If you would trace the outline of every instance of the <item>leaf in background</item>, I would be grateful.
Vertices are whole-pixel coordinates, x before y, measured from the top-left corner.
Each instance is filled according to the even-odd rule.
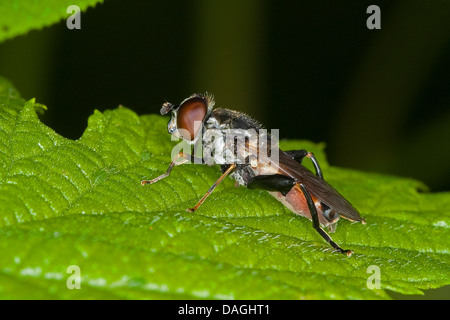
[[[367,220],[366,226],[341,220],[333,239],[343,247],[353,249],[355,253],[350,259],[333,251],[313,229],[310,220],[296,216],[265,192],[234,187],[232,179],[226,179],[195,214],[184,211],[191,207],[220,175],[218,168],[195,165],[176,167],[169,178],[150,186],[140,186],[140,180],[157,176],[167,169],[173,145],[166,131],[167,119],[153,115],[138,116],[132,111],[123,107],[101,113],[96,110],[90,118],[84,135],[77,141],[63,138],[39,121],[35,110],[43,107],[32,101],[23,101],[7,81],[0,80],[0,298],[50,299],[176,299],[191,298],[226,299],[262,299],[345,298],[358,299],[389,298],[386,289],[408,294],[417,294],[422,289],[442,287],[450,282],[449,251],[450,193],[435,194],[418,192],[426,187],[414,180],[332,167],[326,163],[323,146],[304,141],[283,141],[282,145],[287,149],[304,147],[316,153],[323,166],[325,178],[353,203]],[[70,265],[79,266],[81,273],[81,289],[68,289],[66,283],[71,274],[66,272]],[[367,288],[368,266],[379,266],[381,274],[381,289]]]
[[[76,2],[69,0],[9,0],[0,2],[0,42],[28,32],[32,30],[39,29],[56,23],[62,19],[67,19],[71,14],[67,12],[67,8],[71,5],[77,5],[83,12],[88,8],[104,1],[101,0],[77,0]]]

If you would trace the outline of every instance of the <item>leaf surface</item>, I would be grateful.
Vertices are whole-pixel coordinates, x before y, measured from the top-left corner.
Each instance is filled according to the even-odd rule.
[[[165,130],[167,119],[154,115],[139,116],[125,107],[93,113],[83,136],[75,141],[60,136],[40,121],[36,112],[46,108],[32,100],[25,102],[6,80],[0,78],[0,299],[246,299],[389,299],[386,289],[408,294],[419,294],[422,289],[437,288],[450,283],[449,251],[450,193],[425,193],[426,187],[415,180],[334,167],[327,164],[323,145],[304,141],[281,141],[284,149],[305,148],[315,153],[322,165],[325,178],[356,206],[367,221],[366,225],[341,220],[332,238],[344,248],[354,249],[355,254],[349,258],[333,251],[314,230],[309,220],[296,216],[267,193],[234,186],[234,182],[228,178],[220,185],[195,214],[187,212],[220,175],[218,168],[198,165],[186,165],[174,168],[170,177],[150,186],[140,186],[140,179],[157,177],[167,169],[174,144]],[[368,289],[369,266],[379,266],[381,289]],[[67,283],[73,283],[73,273],[66,272],[71,265],[80,267],[81,289],[69,289]]]
[[[67,0],[9,0],[0,2],[0,42],[16,36],[25,34],[32,30],[38,30],[58,22],[62,19],[66,19],[76,12],[72,10],[68,12],[68,7],[72,5],[77,5],[83,13],[88,8],[104,1],[101,0],[79,0],[75,1]]]

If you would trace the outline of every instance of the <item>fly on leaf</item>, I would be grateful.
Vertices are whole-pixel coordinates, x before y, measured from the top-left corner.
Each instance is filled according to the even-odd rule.
[[[141,180],[142,185],[152,184],[169,176],[173,167],[189,162],[220,166],[222,174],[195,206],[186,210],[192,212],[196,211],[222,180],[229,174],[240,184],[250,189],[264,189],[296,214],[312,220],[313,228],[336,250],[348,256],[352,254],[352,250],[343,249],[331,239],[321,226],[327,227],[330,232],[335,232],[336,224],[340,217],[353,221],[365,223],[356,209],[329,184],[325,181],[318,162],[313,153],[303,150],[282,151],[278,146],[277,140],[263,128],[261,124],[247,115],[237,111],[221,108],[213,109],[215,102],[213,96],[208,94],[194,94],[177,105],[165,102],[160,111],[163,116],[171,112],[171,118],[168,123],[168,132],[176,138],[182,138],[195,152],[179,152],[173,158],[166,172],[151,180]],[[303,166],[302,162],[305,157],[311,160],[315,169],[315,174]],[[200,155],[195,150],[201,150]]]

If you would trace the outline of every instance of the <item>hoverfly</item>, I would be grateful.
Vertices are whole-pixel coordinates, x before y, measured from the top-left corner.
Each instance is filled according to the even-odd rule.
[[[192,212],[196,211],[222,180],[229,174],[241,185],[251,189],[262,189],[267,191],[288,208],[295,213],[311,220],[314,228],[334,249],[348,256],[352,254],[352,250],[344,250],[322,229],[321,225],[333,232],[340,217],[353,221],[365,223],[356,209],[330,185],[325,181],[318,162],[313,153],[302,150],[283,151],[269,139],[269,135],[265,134],[262,126],[257,121],[242,113],[228,109],[220,108],[213,109],[215,102],[213,96],[208,94],[194,94],[177,105],[167,102],[163,104],[160,113],[165,115],[171,112],[172,116],[168,123],[168,133],[177,138],[181,138],[191,145],[201,145],[207,150],[213,150],[207,160],[197,157],[186,152],[179,152],[172,160],[166,172],[151,180],[142,180],[141,185],[152,184],[170,175],[172,167],[189,162],[193,162],[212,165],[219,164],[221,169],[222,175],[210,188],[194,207],[186,210]],[[236,139],[225,139],[226,133],[234,129],[234,135],[244,135],[244,144],[236,144]],[[305,157],[311,160],[315,169],[315,174],[302,165],[302,161]],[[248,132],[262,132],[255,141]],[[231,161],[223,162],[223,154],[231,155]],[[219,135],[215,133],[225,133],[225,135]],[[272,161],[275,154],[276,161]]]

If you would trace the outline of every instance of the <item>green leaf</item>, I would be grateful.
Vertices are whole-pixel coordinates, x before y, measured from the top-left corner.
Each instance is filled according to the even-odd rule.
[[[77,5],[83,11],[90,7],[102,2],[102,0],[77,0],[76,2],[69,0],[42,0],[38,1],[32,0],[9,0],[0,2],[0,42],[13,37],[27,33],[32,30],[40,29],[58,22],[62,19],[67,19],[73,12],[67,14],[67,8],[72,5]]]
[[[354,249],[355,254],[349,258],[333,251],[313,229],[310,220],[296,216],[267,193],[234,186],[232,179],[226,179],[195,214],[184,211],[195,204],[220,174],[218,168],[198,165],[185,165],[174,169],[169,177],[151,186],[140,186],[140,179],[158,176],[168,168],[172,147],[178,142],[172,142],[166,131],[166,118],[154,115],[139,116],[124,106],[103,112],[95,111],[89,119],[87,129],[81,138],[75,141],[62,137],[39,121],[36,111],[44,108],[33,100],[24,101],[6,80],[0,80],[0,298],[38,299],[195,299],[199,298],[216,299],[368,299],[389,298],[386,289],[408,294],[421,293],[421,289],[437,288],[450,283],[449,251],[450,193],[427,193],[423,184],[414,180],[333,167],[327,164],[323,150],[324,146],[305,141],[283,141],[281,145],[287,149],[305,148],[315,152],[322,164],[325,178],[355,205],[367,221],[366,225],[341,220],[332,238],[344,248]],[[381,289],[368,289],[369,266],[379,266]],[[75,283],[68,266],[79,266],[81,280],[79,289],[69,289],[66,282]]]

